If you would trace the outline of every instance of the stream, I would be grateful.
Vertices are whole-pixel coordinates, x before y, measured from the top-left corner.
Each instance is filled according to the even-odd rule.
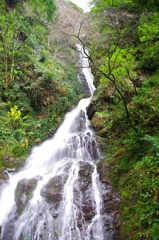
[[[101,158],[98,140],[91,128],[86,112],[86,108],[89,104],[93,95],[95,88],[93,84],[93,76],[90,69],[88,59],[83,55],[79,58],[83,67],[82,72],[86,78],[91,96],[80,101],[76,108],[67,113],[63,122],[53,137],[33,149],[24,166],[19,172],[11,175],[8,183],[4,186],[0,196],[0,224],[2,227],[1,240],[107,240],[114,239],[115,233],[114,224],[117,212],[117,208],[112,207],[112,203],[118,205],[119,199],[113,194],[111,185],[107,184],[101,177],[98,171],[98,164]],[[78,50],[81,50],[81,46],[77,45]]]

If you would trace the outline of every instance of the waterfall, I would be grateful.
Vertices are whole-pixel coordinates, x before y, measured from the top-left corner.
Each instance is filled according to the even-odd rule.
[[[1,193],[0,200],[0,224],[2,227],[2,233],[1,238],[4,240],[81,240],[98,240],[111,239],[110,235],[104,234],[104,219],[110,220],[110,216],[102,215],[103,200],[101,194],[101,185],[96,164],[100,157],[98,141],[90,127],[90,123],[87,117],[86,108],[90,104],[91,97],[80,100],[77,107],[70,112],[66,114],[64,121],[52,139],[46,141],[39,146],[35,147],[28,158],[24,167],[20,172],[12,175],[7,185]],[[82,66],[86,66],[83,70],[92,96],[95,88],[93,84],[93,76],[88,65],[88,61],[84,54],[81,58]],[[79,45],[76,48],[81,49]]]

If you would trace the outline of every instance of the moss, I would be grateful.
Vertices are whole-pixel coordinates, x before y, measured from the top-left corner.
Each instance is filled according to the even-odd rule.
[[[94,128],[96,128],[98,131],[101,130],[106,123],[107,119],[107,117],[100,112],[97,112],[94,116],[91,122]]]
[[[33,192],[37,185],[37,179],[23,179],[19,181],[15,190],[15,196],[14,196],[17,207],[17,211],[20,216],[21,214],[25,208],[27,204],[32,197],[33,196]]]
[[[126,150],[125,148],[120,148],[119,150],[115,152],[115,156],[118,157],[122,155]]]
[[[28,240],[28,238],[24,236],[21,236],[20,240]]]

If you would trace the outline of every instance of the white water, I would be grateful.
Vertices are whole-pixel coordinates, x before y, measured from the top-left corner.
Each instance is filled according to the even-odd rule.
[[[64,240],[89,240],[93,239],[100,240],[104,240],[102,225],[103,227],[102,219],[100,214],[102,206],[102,200],[100,194],[100,185],[97,170],[95,163],[99,157],[98,149],[96,146],[96,139],[93,133],[90,129],[90,124],[87,118],[86,111],[86,107],[90,104],[91,97],[86,99],[82,99],[76,108],[67,114],[62,124],[52,139],[46,141],[41,145],[33,149],[31,154],[28,158],[25,166],[19,173],[13,174],[9,181],[8,185],[4,189],[0,198],[0,225],[2,225],[2,239],[7,240],[11,240],[9,235],[7,235],[11,225],[13,228],[12,233],[12,240],[19,240],[24,239],[31,240],[51,240],[55,239]],[[37,186],[33,193],[33,196],[23,210],[22,214],[18,216],[16,211],[15,194],[15,190],[19,181],[23,179],[32,179],[37,178]],[[62,198],[59,202],[58,207],[45,201],[42,192],[49,180],[57,177],[58,181],[63,181]],[[95,89],[93,82],[93,76],[90,70],[88,60],[83,56],[82,60],[83,72],[86,78],[92,96]],[[85,205],[92,205],[94,216],[88,217],[84,210]],[[90,175],[89,185],[83,181],[79,174]],[[90,170],[86,173],[86,168]],[[78,50],[82,49],[78,46]],[[94,151],[94,143],[96,149]],[[57,214],[57,218],[53,216]]]
[[[84,53],[83,49],[81,49],[81,46],[77,44],[76,43],[77,50],[80,52],[82,52],[81,57],[82,63],[82,67],[83,67],[82,71],[86,79],[91,95],[92,97],[95,90],[95,86],[93,84],[93,78],[94,78],[91,72],[91,70],[89,66],[89,62],[87,57]],[[85,48],[86,54],[90,54],[89,53]]]

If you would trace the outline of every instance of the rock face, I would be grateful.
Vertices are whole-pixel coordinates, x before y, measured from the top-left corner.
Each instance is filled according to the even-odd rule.
[[[38,178],[35,178],[31,179],[23,179],[19,181],[15,190],[15,200],[17,208],[17,211],[19,215],[20,215],[26,206],[28,202],[32,197],[33,191],[36,188],[37,184]]]
[[[37,218],[32,227],[32,229],[38,229],[38,223],[42,222],[43,227],[41,229],[39,234],[40,238],[38,239],[48,240],[50,232],[50,226],[52,226],[52,233],[53,239],[58,240],[60,235],[62,213],[61,205],[63,201],[63,197],[64,187],[68,180],[69,174],[69,165],[63,174],[51,178],[41,191],[41,195],[44,201],[40,205],[35,207],[35,212],[38,212]],[[73,202],[76,207],[76,212],[77,226],[79,230],[81,235],[81,239],[85,240],[85,232],[89,225],[91,225],[93,219],[97,213],[96,205],[93,197],[92,186],[92,173],[94,172],[95,166],[91,162],[87,161],[80,161],[79,164],[78,178],[74,186],[73,191]],[[105,161],[101,160],[97,165],[97,169],[99,174],[100,186],[100,193],[102,200],[101,216],[103,228],[104,236],[104,240],[120,239],[120,220],[119,209],[120,201],[114,191],[109,179],[108,172],[108,167]],[[38,178],[33,179],[22,179],[17,185],[15,192],[15,205],[8,217],[8,221],[5,227],[4,237],[3,240],[7,240],[12,239],[13,233],[16,233],[15,224],[18,220],[20,215],[26,206],[37,184]],[[28,224],[32,224],[32,220],[28,220]],[[25,235],[21,234],[19,239],[23,238]],[[78,240],[80,238],[75,238]]]
[[[88,163],[83,163],[82,161],[80,165],[79,176],[79,186],[82,196],[81,209],[83,213],[83,216],[86,221],[90,223],[93,218],[94,217],[96,213],[95,204],[92,200],[92,175],[94,168],[93,166]]]
[[[73,124],[71,128],[71,131],[76,133],[77,132],[84,132],[86,129],[86,118],[85,113],[82,109],[80,113],[77,117],[76,117],[74,121],[76,124]]]
[[[83,233],[88,225],[91,224],[92,220],[95,216],[97,212],[96,211],[96,205],[92,197],[92,174],[94,170],[94,166],[88,162],[84,162],[80,161],[79,164],[78,181],[74,188],[73,193],[73,201],[77,209],[77,222],[80,233],[83,238],[81,239],[85,239]],[[97,167],[99,174],[99,179],[101,183],[101,189],[100,193],[103,200],[102,203],[102,209],[101,213],[102,219],[103,224],[104,236],[106,240],[116,239],[120,239],[120,216],[119,211],[120,201],[117,195],[114,191],[109,179],[108,172],[108,166],[104,161],[100,161]],[[49,205],[49,210],[52,217],[54,219],[55,229],[58,228],[58,224],[60,220],[60,203],[63,201],[62,196],[64,188],[64,185],[68,179],[68,175],[63,176],[61,175],[53,178],[46,184],[44,188],[41,192],[41,194],[45,200]],[[55,230],[55,236],[57,233]]]
[[[102,211],[104,223],[104,236],[107,236],[106,240],[107,239],[121,239],[120,228],[120,215],[119,211],[120,205],[120,200],[118,195],[113,188],[109,178],[109,168],[107,163],[105,160],[101,160],[98,164],[97,167],[101,184],[101,194],[103,201],[103,209]]]
[[[98,139],[94,137],[93,139],[92,136],[90,132],[87,132],[84,137],[81,134],[80,137],[81,146],[85,148],[86,152],[88,152],[90,155],[91,159],[96,160],[99,158],[99,146]]]
[[[16,206],[14,206],[11,210],[11,211],[8,216],[8,220],[5,224],[2,229],[3,237],[2,239],[4,240],[8,240],[13,238],[13,235],[15,231],[15,223],[18,218],[18,216]]]
[[[87,114],[89,119],[93,119],[92,118],[97,110],[97,108],[95,104],[94,103],[93,98],[91,102],[87,108]]]
[[[57,209],[59,204],[62,200],[62,192],[64,185],[65,184],[68,177],[68,176],[59,175],[50,179],[49,181],[42,190],[41,193],[42,197],[44,198],[47,203],[51,203],[55,209]]]
[[[86,80],[85,76],[82,71],[79,71],[78,77],[81,83],[83,88],[83,92],[90,95],[91,94]]]
[[[19,181],[15,190],[15,204],[11,210],[11,211],[8,216],[8,220],[4,226],[3,225],[4,230],[3,235],[3,240],[7,240],[12,239],[15,232],[16,232],[15,225],[15,224],[19,217],[20,216],[27,205],[29,201],[32,197],[33,192],[35,189],[37,185],[37,182],[39,178],[37,177],[38,178],[28,179],[25,178]]]

